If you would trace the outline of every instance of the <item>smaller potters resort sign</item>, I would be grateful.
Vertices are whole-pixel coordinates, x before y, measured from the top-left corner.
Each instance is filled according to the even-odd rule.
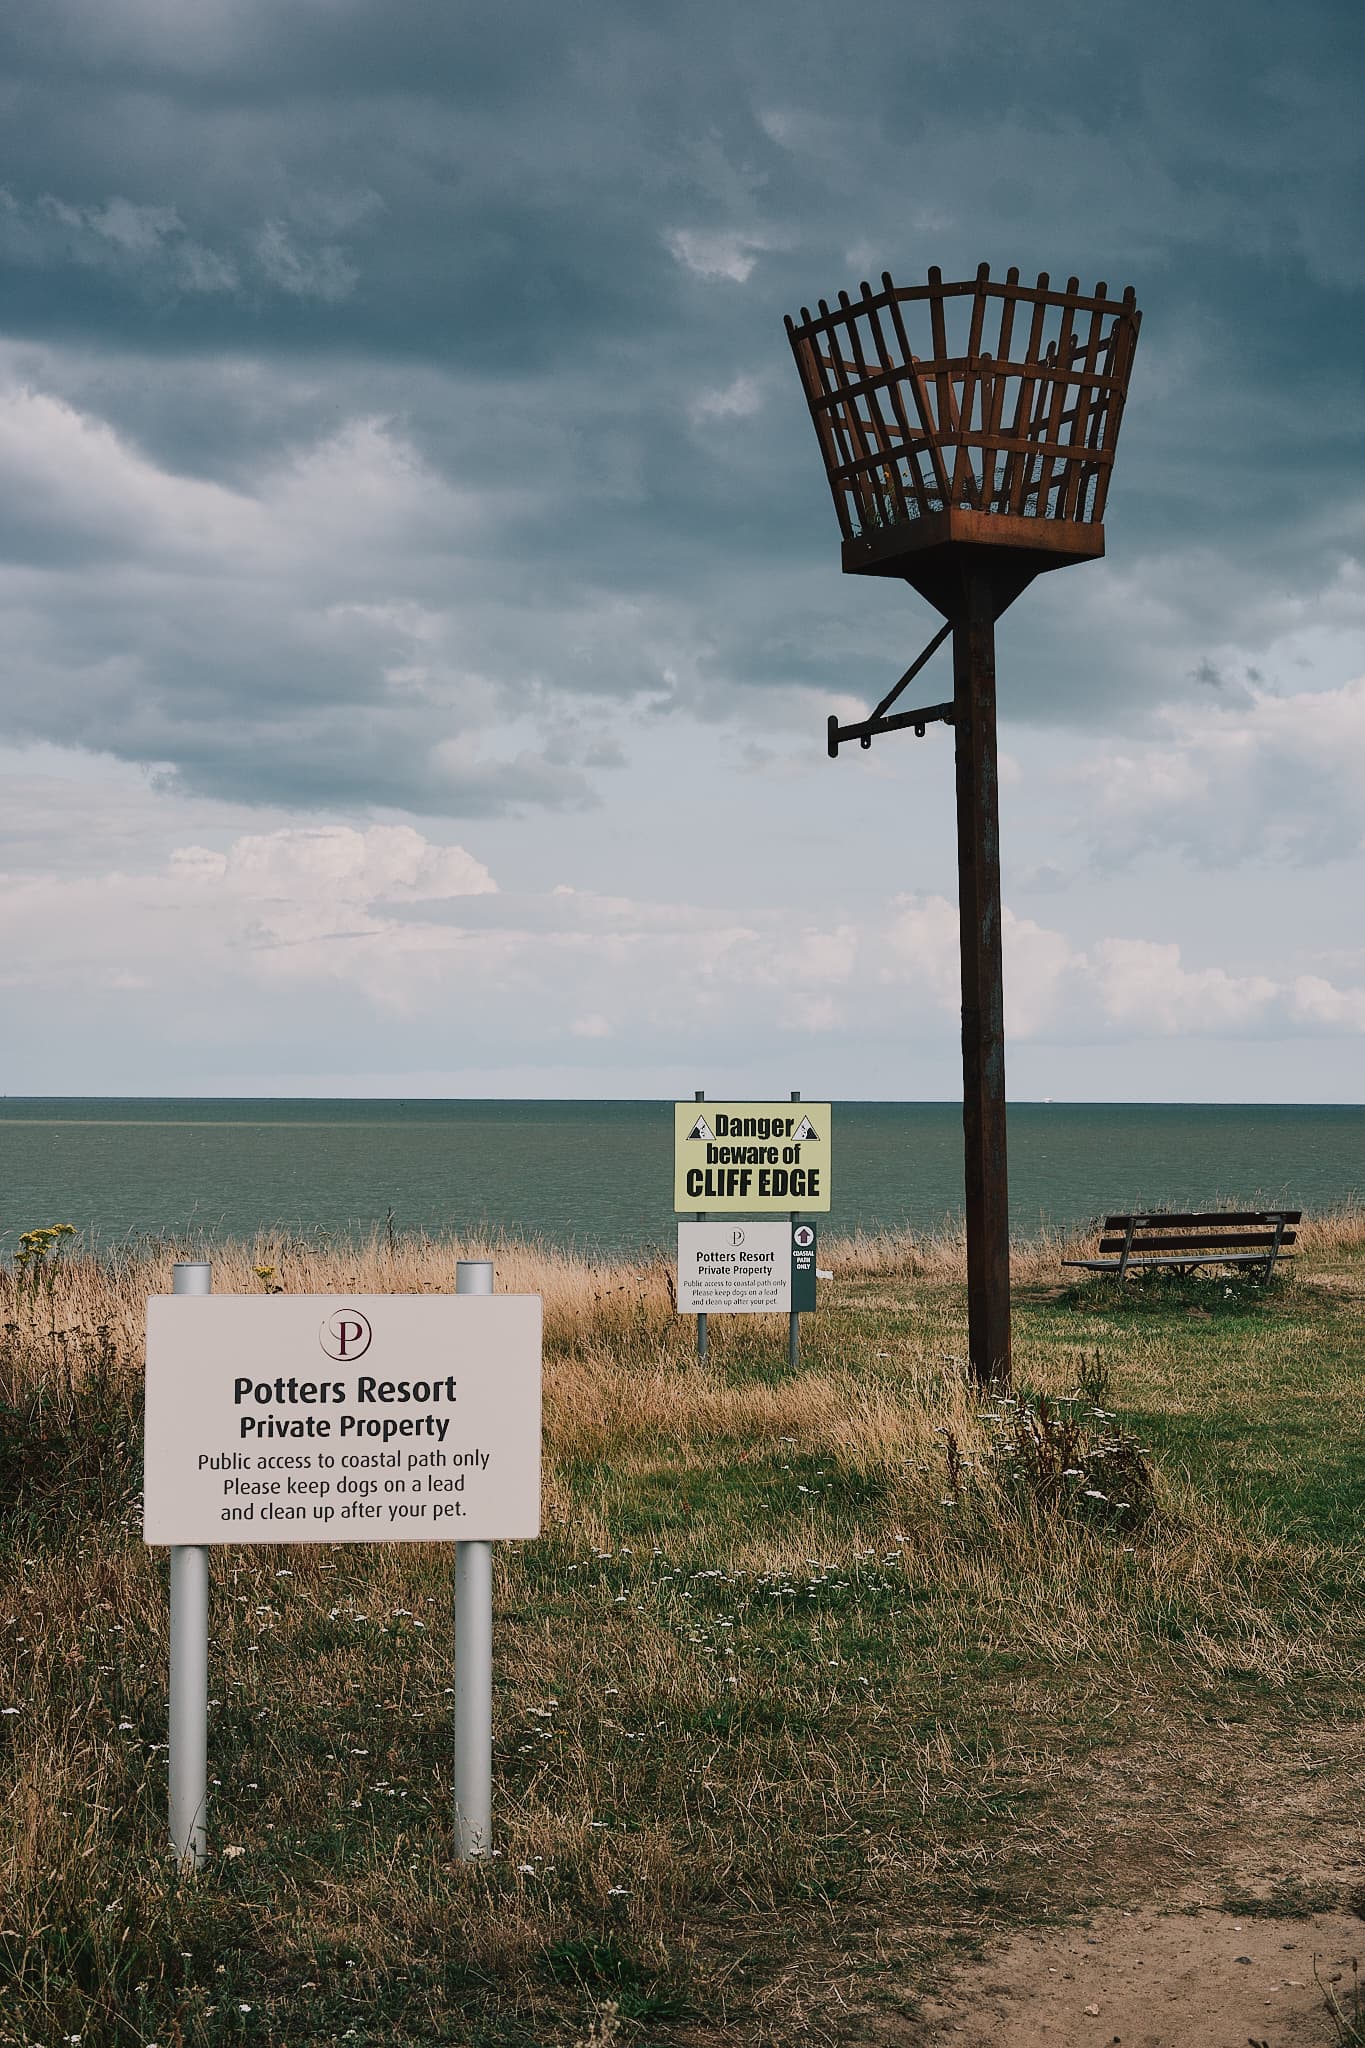
[[[679,1227],[677,1308],[679,1313],[708,1315],[731,1313],[797,1313],[816,1309],[816,1230],[812,1223],[762,1222],[680,1222]]]

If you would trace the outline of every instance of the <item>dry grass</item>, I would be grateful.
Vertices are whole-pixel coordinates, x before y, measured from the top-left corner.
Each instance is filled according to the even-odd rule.
[[[939,1231],[924,1233],[877,1231],[829,1240],[822,1248],[840,1279],[898,1278],[947,1284],[966,1280],[965,1224],[948,1222]],[[1011,1277],[1016,1285],[1056,1279],[1062,1258],[1072,1256],[1086,1240],[1083,1233],[1052,1231],[1027,1240],[1016,1240],[1011,1247]]]
[[[254,1292],[269,1284],[293,1293],[450,1291],[460,1259],[493,1259],[500,1291],[541,1293],[545,1304],[547,1347],[553,1351],[649,1335],[663,1340],[676,1327],[669,1261],[595,1260],[545,1244],[403,1235],[391,1244],[379,1232],[353,1245],[320,1246],[286,1236],[264,1235],[249,1244],[158,1243],[102,1258],[58,1253],[51,1262],[50,1280],[36,1289],[58,1329],[91,1331],[106,1324],[122,1357],[135,1358],[141,1345],[147,1295],[170,1290],[174,1261],[212,1256],[217,1292]],[[965,1238],[961,1225],[950,1223],[933,1233],[883,1231],[827,1238],[820,1249],[840,1285],[877,1280],[949,1286],[966,1278]],[[1365,1206],[1353,1205],[1332,1214],[1306,1218],[1299,1230],[1302,1259],[1320,1267],[1365,1248]],[[1012,1245],[1011,1280],[1021,1287],[1062,1278],[1061,1262],[1089,1243],[1089,1234],[1056,1232]],[[11,1320],[15,1313],[14,1274],[0,1270],[0,1306]]]
[[[501,1290],[541,1292],[546,1304],[545,1536],[497,1550],[497,1859],[482,1869],[449,1862],[449,1553],[439,1546],[291,1546],[214,1552],[212,1867],[198,1885],[180,1882],[164,1853],[164,1559],[141,1546],[136,1494],[144,1299],[169,1287],[173,1248],[148,1248],[111,1265],[57,1254],[37,1286],[8,1287],[0,1365],[8,1578],[0,1667],[10,1797],[0,1821],[0,2041],[198,2048],[230,2042],[522,2042],[835,2039],[893,1994],[872,1961],[886,1927],[965,1925],[1067,1905],[1099,1877],[1055,1856],[1093,1750],[1153,1716],[1340,1715],[1359,1694],[1361,1557],[1329,1518],[1342,1428],[1358,1401],[1358,1314],[1349,1298],[1288,1281],[1263,1303],[1220,1290],[1150,1303],[1107,1287],[1019,1311],[1017,1375],[1034,1396],[1073,1397],[1084,1458],[1113,1440],[1111,1406],[1132,1405],[1157,1456],[1155,1513],[1138,1529],[1059,1511],[1011,1478],[1018,1415],[979,1402],[963,1376],[962,1244],[950,1236],[826,1241],[836,1279],[806,1327],[798,1372],[760,1319],[714,1319],[711,1356],[699,1365],[662,1264],[594,1263],[542,1247],[381,1241],[347,1252],[271,1240],[213,1251],[219,1291],[354,1292],[448,1290],[457,1256],[493,1256]],[[1365,1219],[1358,1211],[1305,1232],[1304,1269],[1360,1272]],[[1026,1286],[1058,1281],[1059,1244],[1023,1248],[1014,1270]],[[1316,1432],[1296,1450],[1291,1424],[1311,1400]],[[1117,1393],[1096,1395],[1096,1353]]]
[[[401,1237],[391,1246],[378,1234],[351,1246],[320,1246],[265,1234],[250,1244],[158,1244],[105,1258],[58,1254],[30,1292],[38,1317],[56,1331],[89,1332],[106,1326],[121,1358],[140,1361],[148,1295],[170,1291],[175,1261],[211,1257],[215,1292],[256,1293],[275,1288],[292,1293],[450,1292],[454,1287],[457,1260],[493,1258],[499,1291],[540,1293],[545,1303],[547,1347],[560,1350],[590,1335],[608,1341],[639,1331],[642,1319],[659,1335],[672,1323],[670,1269],[663,1263],[597,1263],[558,1249],[530,1244]],[[0,1303],[11,1321],[17,1313],[14,1275],[0,1272]]]

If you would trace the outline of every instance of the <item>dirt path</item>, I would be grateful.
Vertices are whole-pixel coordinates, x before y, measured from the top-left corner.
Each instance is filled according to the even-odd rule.
[[[1195,1906],[1191,1912],[1105,1911],[1088,1928],[1019,1937],[961,1976],[945,1997],[924,2007],[925,2038],[961,2048],[1111,2048],[1247,2048],[1327,2048],[1339,2038],[1313,1974],[1315,1957],[1319,1975],[1343,2001],[1349,2001],[1352,1957],[1365,1952],[1365,1923],[1355,1916],[1333,1912],[1300,1919],[1259,1917],[1245,1920]]]
[[[1094,1914],[1088,1925],[1031,1931],[991,1945],[980,1960],[964,1965],[925,2002],[909,2036],[914,2043],[951,2048],[1315,2048],[1330,2048],[1342,2038],[1326,2007],[1325,1987],[1351,2012],[1355,1958],[1365,1967],[1365,1762],[1359,1730],[1323,1730],[1267,1751],[1231,1729],[1178,1759],[1163,1746],[1104,1766],[1108,1794],[1127,1782],[1094,1853],[1112,1858],[1107,1894],[1128,1900]]]

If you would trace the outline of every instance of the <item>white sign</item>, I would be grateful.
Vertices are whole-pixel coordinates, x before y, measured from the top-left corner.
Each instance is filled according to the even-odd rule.
[[[149,1299],[147,1330],[144,1538],[148,1543],[176,1545],[370,1541],[485,1541],[535,1537],[540,1529],[541,1301],[536,1296],[180,1296]]]
[[[677,1306],[680,1313],[707,1314],[789,1312],[791,1307],[792,1229],[790,1222],[680,1222],[679,1233]]]

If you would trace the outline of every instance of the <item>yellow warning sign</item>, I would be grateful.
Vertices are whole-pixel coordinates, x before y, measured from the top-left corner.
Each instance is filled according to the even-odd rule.
[[[675,1210],[681,1212],[734,1213],[827,1212],[831,1205],[831,1106],[826,1102],[675,1102]]]

